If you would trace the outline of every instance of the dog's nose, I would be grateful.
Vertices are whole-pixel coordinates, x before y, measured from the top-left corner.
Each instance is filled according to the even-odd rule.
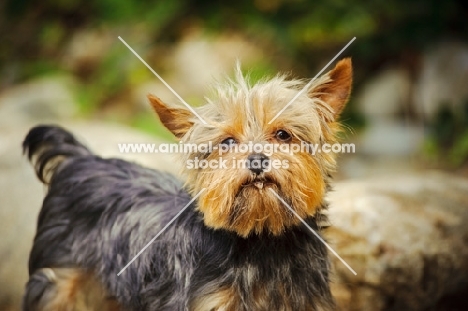
[[[261,153],[256,153],[254,154],[250,154],[247,158],[247,168],[251,171],[257,175],[269,168],[270,162],[269,158],[265,155]]]

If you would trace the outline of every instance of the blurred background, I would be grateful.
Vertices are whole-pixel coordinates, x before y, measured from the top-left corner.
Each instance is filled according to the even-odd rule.
[[[344,181],[377,176],[421,174],[433,169],[444,172],[434,185],[439,190],[458,178],[452,188],[462,189],[451,196],[450,204],[461,206],[459,219],[467,219],[466,177],[468,170],[468,1],[410,0],[373,1],[353,0],[283,0],[195,1],[191,0],[149,1],[104,0],[98,1],[62,0],[5,0],[0,2],[0,180],[0,234],[0,310],[16,310],[26,276],[27,254],[34,231],[34,224],[43,190],[20,155],[20,143],[30,125],[42,122],[55,122],[73,128],[102,154],[116,155],[116,142],[157,141],[173,138],[158,122],[145,99],[150,91],[166,101],[178,101],[135,56],[117,39],[119,35],[188,102],[195,106],[202,104],[212,82],[232,73],[237,59],[241,61],[243,70],[254,80],[284,72],[298,78],[312,78],[353,36],[358,38],[341,56],[352,57],[355,72],[352,98],[342,116],[346,128],[343,139],[356,144],[356,154],[341,155],[336,179]],[[468,310],[457,298],[468,294],[468,279],[454,272],[461,280],[444,293],[447,284],[437,278],[435,291],[424,289],[426,295],[399,300],[396,289],[384,289],[386,300],[377,307],[365,301],[374,294],[353,292],[357,285],[341,288],[342,305],[354,310]],[[171,159],[160,159],[155,165],[154,158],[142,155],[138,160],[151,166],[172,170]],[[468,235],[465,228],[463,233],[457,231],[460,249],[467,248]],[[447,191],[442,191],[437,200],[441,211],[448,204]],[[468,259],[462,259],[457,266],[449,265],[448,270],[468,269]],[[407,303],[427,296],[436,299],[416,306]],[[424,175],[411,181],[416,185],[432,179]],[[439,304],[447,297],[457,305]]]
[[[55,101],[33,110],[30,114],[67,113],[71,116],[125,124],[165,138],[170,138],[149,111],[145,96],[150,91],[169,101],[174,98],[152,74],[116,37],[121,36],[131,46],[191,104],[200,105],[212,81],[232,72],[236,58],[242,62],[244,70],[256,78],[285,71],[295,77],[312,78],[353,36],[358,39],[342,54],[353,58],[355,73],[353,96],[342,119],[350,128],[351,137],[361,144],[357,152],[372,156],[405,157],[416,165],[435,166],[466,173],[468,154],[468,45],[468,5],[463,1],[411,0],[375,1],[371,4],[365,1],[323,0],[316,1],[294,0],[264,0],[225,2],[178,0],[168,1],[143,1],[105,0],[91,3],[77,0],[49,0],[40,2],[25,0],[6,0],[1,3],[0,33],[2,41],[0,48],[0,105],[22,106],[4,99],[20,93],[18,101],[41,100],[40,96],[59,97]],[[3,114],[0,123],[18,123],[9,115]],[[34,94],[34,86],[46,90],[43,95]],[[364,173],[352,168],[344,172],[352,175]]]

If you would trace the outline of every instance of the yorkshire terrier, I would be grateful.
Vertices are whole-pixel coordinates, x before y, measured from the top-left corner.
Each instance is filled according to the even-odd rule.
[[[351,90],[352,68],[350,59],[343,59],[335,68],[313,82],[307,90],[300,92],[305,83],[280,76],[251,85],[238,69],[237,77],[216,87],[214,96],[202,107],[194,108],[198,115],[182,107],[166,104],[152,94],[147,97],[162,123],[180,140],[194,144],[210,143],[224,152],[194,150],[184,156],[186,162],[193,159],[222,160],[228,164],[222,168],[184,168],[187,183],[182,183],[172,175],[118,159],[104,159],[93,154],[64,129],[53,126],[39,126],[31,129],[23,144],[24,151],[32,162],[38,177],[48,188],[39,217],[37,231],[29,261],[29,277],[23,303],[23,311],[115,310],[218,311],[306,311],[331,310],[335,308],[329,285],[329,262],[325,245],[300,222],[299,215],[311,228],[320,233],[326,207],[324,196],[329,187],[330,175],[336,166],[334,153],[311,153],[307,151],[262,153],[236,150],[237,145],[249,143],[279,145],[336,143],[340,126],[337,120],[347,101]],[[275,169],[267,169],[275,160],[289,165]],[[256,161],[260,166],[248,165],[240,168],[233,164],[240,159],[250,165]],[[126,269],[122,270],[136,255],[140,255]]]

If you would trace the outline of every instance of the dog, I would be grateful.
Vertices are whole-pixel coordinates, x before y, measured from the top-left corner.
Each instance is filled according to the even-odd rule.
[[[213,150],[192,150],[182,155],[180,160],[184,163],[184,182],[170,174],[117,159],[104,159],[94,154],[65,129],[55,126],[38,126],[31,129],[23,143],[23,149],[32,163],[38,177],[48,188],[38,220],[37,231],[29,261],[30,278],[26,286],[23,304],[23,311],[70,310],[86,310],[123,311],[129,310],[200,311],[309,311],[334,310],[335,306],[330,290],[330,266],[325,245],[305,227],[300,218],[314,231],[321,232],[327,206],[324,196],[329,189],[331,174],[336,167],[334,153],[286,152],[280,151],[269,154],[238,148],[243,144],[283,147],[295,144],[334,144],[341,128],[338,119],[350,96],[352,80],[351,59],[343,59],[329,72],[316,80],[304,91],[305,82],[279,76],[251,85],[238,69],[235,77],[216,87],[214,94],[205,105],[194,110],[176,105],[168,105],[152,94],[148,97],[161,122],[182,142],[198,145],[212,143]],[[204,168],[194,167],[194,162],[207,161],[210,165]],[[210,164],[219,160],[223,161],[222,169]],[[274,162],[282,167],[271,168]]]

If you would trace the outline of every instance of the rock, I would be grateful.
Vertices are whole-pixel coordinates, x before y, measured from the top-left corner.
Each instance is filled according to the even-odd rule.
[[[205,95],[211,91],[209,88],[214,81],[222,80],[226,74],[234,72],[236,61],[241,61],[244,69],[258,61],[265,61],[265,57],[258,47],[239,34],[222,34],[215,38],[211,38],[198,30],[194,30],[187,33],[181,41],[174,46],[172,51],[165,54],[169,55],[164,73],[158,72],[167,83],[189,104],[201,104]],[[146,96],[149,93],[153,93],[166,102],[181,102],[156,78],[139,85],[133,90],[132,99],[135,106],[145,110],[150,110]]]
[[[37,180],[32,170],[25,161],[14,161],[15,162],[23,162],[13,167],[9,166],[5,166],[4,158],[6,154],[2,154],[2,161],[0,167],[0,233],[1,237],[0,242],[0,310],[20,310],[21,299],[25,284],[28,278],[28,258],[36,228],[37,217],[44,193],[44,188]],[[20,144],[16,144],[15,149],[9,151],[8,156],[14,156],[21,160]]]
[[[405,156],[412,155],[419,151],[424,138],[424,128],[422,124],[409,123],[407,120],[402,120],[399,114],[406,111],[410,103],[410,94],[412,82],[408,71],[400,68],[390,68],[380,72],[375,76],[370,78],[369,81],[356,96],[358,106],[358,110],[366,119],[367,124],[364,132],[358,138],[358,144],[357,148],[361,154],[383,156]]]
[[[424,130],[423,126],[416,124],[411,124],[400,119],[398,116],[409,105],[410,95],[410,90],[412,82],[407,71],[399,68],[391,68],[382,71],[368,82],[356,96],[359,112],[365,116],[367,123],[366,129],[358,138],[357,148],[360,154],[383,156],[406,156],[411,155],[419,151],[424,138]]]
[[[176,77],[183,77],[185,86],[194,91],[202,91],[201,95],[206,94],[206,89],[213,80],[222,78],[225,74],[233,71],[235,64],[237,60],[241,61],[246,64],[262,57],[261,53],[255,45],[249,42],[242,35],[228,34],[221,35],[215,39],[202,34],[198,30],[188,34],[178,45],[175,49],[172,60],[174,71],[172,74]]]
[[[373,177],[384,177],[389,175],[402,174],[406,174],[412,172],[417,172],[425,169],[425,163],[421,161],[420,157],[414,156],[400,157],[394,156],[371,156],[360,154],[344,154],[339,157],[338,171],[334,175],[334,180],[339,181],[344,180]],[[356,145],[356,149],[359,150],[360,145]]]
[[[359,154],[392,157],[403,157],[413,155],[420,151],[425,137],[425,129],[423,125],[409,124],[401,120],[393,119],[381,119],[370,122],[363,133],[357,137],[357,142],[356,149]]]
[[[397,113],[402,111],[404,106],[407,105],[410,98],[410,87],[412,82],[409,74],[406,70],[398,68],[389,68],[378,73],[376,77],[371,77],[368,82],[356,96],[359,111],[371,122],[378,122],[383,119],[393,119],[396,117]]]
[[[447,105],[456,114],[460,112],[462,105],[468,104],[468,90],[467,86],[468,76],[468,46],[466,43],[452,42],[440,42],[431,49],[427,51],[423,57],[423,63],[421,72],[418,80],[416,84],[416,89],[414,93],[415,109],[418,114],[424,116],[427,120],[431,120],[436,114],[442,106]]]
[[[360,150],[369,155],[386,156],[390,155],[403,156],[413,155],[420,151],[426,134],[431,131],[424,127],[433,122],[438,112],[444,107],[457,116],[463,114],[468,104],[468,88],[466,87],[468,79],[468,47],[467,43],[451,42],[440,42],[424,52],[420,71],[416,74],[417,78],[411,79],[409,71],[401,68],[390,68],[382,71],[370,79],[356,96],[358,111],[365,116],[367,123],[364,133],[358,138],[361,142]],[[403,112],[405,119],[400,116]]]
[[[73,79],[63,76],[55,76],[57,77],[40,78],[27,83],[15,86],[1,93],[0,94],[0,130],[11,127],[15,127],[26,124],[33,124],[39,122],[52,122],[50,121],[69,119],[75,116],[77,111],[76,99],[73,90]]]
[[[468,180],[447,174],[435,172],[425,172],[417,174],[374,178],[337,183],[329,197],[330,203],[329,217],[332,225],[327,231],[327,237],[331,245],[357,273],[356,277],[340,262],[332,255],[335,279],[334,292],[339,302],[340,310],[346,311],[413,310],[468,310],[468,303],[465,298],[468,293],[468,213]],[[459,301],[457,306],[449,305],[450,301]]]

